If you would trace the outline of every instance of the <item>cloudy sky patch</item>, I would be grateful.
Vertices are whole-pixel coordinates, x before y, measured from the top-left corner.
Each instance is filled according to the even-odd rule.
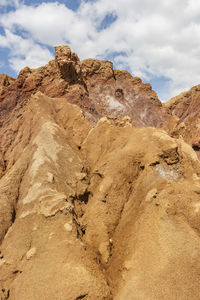
[[[59,44],[67,44],[78,54],[81,59],[92,57],[113,60],[115,68],[125,68],[135,76],[139,76],[146,82],[150,82],[161,100],[166,100],[180,92],[200,83],[200,3],[195,0],[118,0],[112,1],[104,0],[88,1],[84,0],[40,1],[0,0],[0,73],[6,72],[11,75],[16,76],[20,69],[27,65],[33,68],[46,64],[54,55],[53,46]]]

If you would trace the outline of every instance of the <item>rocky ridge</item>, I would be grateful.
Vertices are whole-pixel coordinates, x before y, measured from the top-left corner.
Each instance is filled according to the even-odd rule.
[[[0,239],[0,299],[19,300],[52,299],[67,300],[90,299],[112,299],[116,300],[137,299],[199,299],[200,289],[200,163],[194,150],[184,141],[182,136],[175,133],[181,119],[181,115],[173,116],[171,103],[167,108],[161,103],[149,85],[144,85],[140,79],[132,77],[128,72],[114,70],[110,62],[89,59],[81,62],[77,56],[67,47],[58,46],[55,59],[45,66],[36,70],[25,69],[21,71],[17,79],[2,85],[0,108]]]
[[[166,107],[170,109],[171,113],[179,118],[177,124],[172,131],[172,135],[176,137],[181,135],[185,141],[191,145],[196,152],[200,159],[200,125],[199,121],[200,115],[200,84],[192,88],[188,91],[181,94],[169,100],[165,105]]]
[[[47,65],[37,69],[32,70],[27,67],[20,72],[17,78],[7,89],[3,86],[0,98],[0,107],[1,115],[4,115],[15,107],[17,103],[23,105],[32,94],[39,91],[50,97],[64,97],[69,103],[76,104],[83,110],[85,116],[91,123],[95,124],[101,117],[105,116],[119,119],[121,116],[128,115],[131,119],[135,126],[144,127],[148,126],[168,128],[174,125],[174,119],[167,108],[162,105],[156,94],[152,89],[150,84],[143,84],[140,78],[131,76],[127,71],[114,70],[112,62],[94,59],[88,59],[80,61],[77,55],[71,51],[69,47],[65,46],[55,46],[55,60],[50,61]]]

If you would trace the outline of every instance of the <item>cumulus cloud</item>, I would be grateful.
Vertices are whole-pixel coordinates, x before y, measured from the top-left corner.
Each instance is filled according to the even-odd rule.
[[[5,32],[5,36],[1,35],[0,36],[0,43],[1,47],[6,47],[11,49],[11,51],[9,57],[9,61],[11,68],[17,72],[23,68],[23,67],[28,66],[32,68],[35,68],[41,65],[46,64],[48,60],[52,59],[52,56],[48,49],[35,43],[34,42],[33,40],[29,39],[25,39],[19,36],[14,34],[8,30],[6,28]]]
[[[200,62],[199,58],[200,48],[200,4],[195,0],[118,0],[112,1],[102,0],[90,1],[82,0],[79,7],[75,12],[69,9],[60,1],[31,6],[20,4],[14,11],[0,15],[0,24],[5,28],[5,35],[0,36],[0,47],[7,47],[11,50],[10,55],[10,64],[17,72],[25,63],[35,67],[46,62],[52,57],[47,47],[58,44],[68,44],[78,53],[81,58],[94,57],[103,58],[112,57],[116,67],[127,68],[135,75],[139,76],[148,81],[159,77],[167,80],[167,91],[163,83],[160,95],[164,100],[200,82]]]
[[[11,6],[18,7],[20,3],[20,0],[0,0],[0,7],[9,6]]]

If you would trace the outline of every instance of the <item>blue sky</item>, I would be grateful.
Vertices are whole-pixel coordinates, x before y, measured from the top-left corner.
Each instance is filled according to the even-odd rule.
[[[54,57],[53,45],[67,44],[79,55],[80,59],[92,57],[111,60],[116,68],[128,70],[132,75],[141,77],[144,82],[150,82],[160,99],[164,101],[193,86],[200,83],[200,2],[193,0],[120,0],[111,1],[105,0],[57,0],[47,0],[43,1],[37,0],[0,0],[0,72],[16,77],[21,68],[27,66],[35,68],[45,64]]]
[[[80,5],[81,4],[81,0],[65,0],[63,1],[56,1],[58,2],[62,4],[64,4],[70,9],[74,11],[76,11]],[[32,6],[41,4],[42,3],[50,3],[57,2],[54,0],[47,0],[43,1],[37,0],[33,1],[35,0],[25,0],[24,3],[26,5],[32,5]],[[88,2],[87,0],[86,2]]]

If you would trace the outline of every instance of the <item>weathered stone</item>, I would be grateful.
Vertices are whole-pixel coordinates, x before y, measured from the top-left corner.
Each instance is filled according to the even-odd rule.
[[[181,131],[188,127],[185,119],[180,121],[170,115],[170,109],[164,108],[149,85],[144,85],[139,78],[133,78],[128,72],[113,70],[111,62],[90,59],[80,62],[77,56],[67,47],[56,47],[56,60],[37,70],[26,68],[21,71],[17,79],[5,88],[1,102],[0,155],[0,299],[25,300],[42,299],[46,300],[105,299],[136,299],[163,299],[199,300],[200,291],[200,202],[199,198],[200,184],[200,163],[194,150],[177,133],[176,138],[171,137],[163,128],[174,133],[174,124]]]

